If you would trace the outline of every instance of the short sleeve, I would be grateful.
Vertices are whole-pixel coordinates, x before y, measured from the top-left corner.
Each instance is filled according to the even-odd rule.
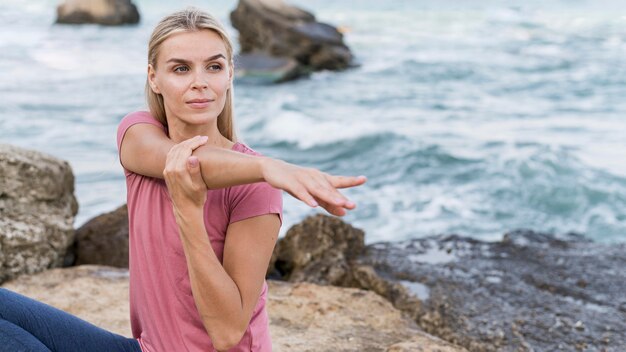
[[[132,126],[139,123],[146,123],[154,125],[160,128],[165,132],[165,128],[164,125],[154,118],[149,112],[145,111],[138,111],[130,113],[123,118],[118,126],[117,133],[117,140],[118,156],[121,164],[121,147],[123,139],[127,130]]]
[[[121,149],[121,144],[123,140],[125,134],[128,129],[132,126],[138,123],[146,123],[154,125],[160,128],[165,131],[165,127],[148,112],[146,111],[136,111],[138,112],[133,112],[127,115],[123,118],[118,126],[117,133],[117,141],[118,153]]]
[[[257,216],[268,214],[277,214],[282,225],[282,192],[274,188],[264,181],[256,183],[231,187],[229,197],[229,224]]]
[[[267,214],[278,214],[282,226],[282,209],[283,205],[282,198],[282,191],[271,186],[266,182],[260,182],[232,187],[228,189],[227,197],[228,203],[227,205],[229,217],[229,224],[249,218]],[[232,150],[250,155],[261,156],[261,154],[253,150],[243,143],[236,143]]]

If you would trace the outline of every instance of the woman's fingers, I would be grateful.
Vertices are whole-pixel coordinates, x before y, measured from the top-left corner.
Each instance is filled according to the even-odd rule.
[[[338,176],[328,175],[327,177],[329,181],[333,187],[341,189],[342,188],[346,188],[358,186],[364,184],[368,179],[364,176]]]
[[[191,149],[192,151],[205,144],[208,140],[208,136],[195,136],[178,144],[177,146],[183,146]]]
[[[310,192],[318,199],[323,199],[327,204],[347,209],[355,209],[356,204],[340,193],[334,185],[330,182],[329,178],[333,176],[321,172],[317,172],[312,178],[314,179]]]
[[[325,201],[318,199],[318,201],[319,205],[323,208],[329,213],[336,216],[344,216],[346,213],[345,209],[339,206],[325,202]]]

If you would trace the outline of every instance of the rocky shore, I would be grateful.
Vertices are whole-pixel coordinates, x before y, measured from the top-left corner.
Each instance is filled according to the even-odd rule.
[[[605,245],[590,241],[577,234],[553,235],[520,230],[505,234],[500,241],[486,242],[456,235],[438,236],[391,243],[364,244],[365,233],[336,218],[317,214],[294,226],[277,245],[268,272],[270,287],[268,308],[276,351],[626,351],[626,244]],[[71,172],[66,162],[37,153],[3,145],[0,149],[0,222],[0,275],[5,287],[46,302],[108,329],[129,336],[127,250],[128,242],[127,215],[125,206],[95,218],[73,233],[58,237],[59,230],[48,231],[54,223],[63,230],[76,212]],[[43,181],[45,186],[38,186],[35,179]],[[46,178],[47,172],[56,176]]]

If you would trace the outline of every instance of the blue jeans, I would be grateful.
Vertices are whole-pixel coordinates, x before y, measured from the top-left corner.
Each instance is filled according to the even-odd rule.
[[[80,352],[84,351],[97,352],[142,352],[137,340],[112,333],[65,312],[45,304],[0,287],[0,351],[13,352]]]

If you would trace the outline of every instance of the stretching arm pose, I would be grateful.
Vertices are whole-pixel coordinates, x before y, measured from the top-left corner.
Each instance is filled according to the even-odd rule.
[[[200,161],[203,181],[208,189],[214,189],[262,181],[266,181],[274,187],[284,190],[296,198],[313,207],[320,205],[330,213],[339,216],[345,215],[345,210],[353,209],[356,205],[336,190],[362,185],[366,181],[366,177],[340,176],[330,175],[313,168],[304,168],[275,159],[247,155],[222,148],[202,144],[203,136],[195,136],[193,141],[197,147],[192,154]],[[125,135],[121,149],[121,161],[126,168],[136,173],[151,177],[162,178],[168,152],[176,143],[168,138],[161,129],[153,125],[144,123],[130,126]]]
[[[134,337],[154,352],[178,350],[184,345],[188,351],[207,351],[209,342],[218,351],[271,351],[268,322],[264,304],[264,276],[280,229],[282,202],[277,189],[282,189],[311,206],[320,205],[332,214],[341,216],[356,206],[336,189],[362,185],[366,178],[333,176],[312,168],[299,167],[282,161],[256,155],[246,147],[238,145],[232,129],[232,84],[233,72],[232,47],[223,28],[211,15],[189,8],[166,17],[155,28],[149,43],[147,84],[146,88],[151,114],[143,113],[125,118],[117,132],[121,162],[127,171],[128,203],[130,226],[131,325]]]

